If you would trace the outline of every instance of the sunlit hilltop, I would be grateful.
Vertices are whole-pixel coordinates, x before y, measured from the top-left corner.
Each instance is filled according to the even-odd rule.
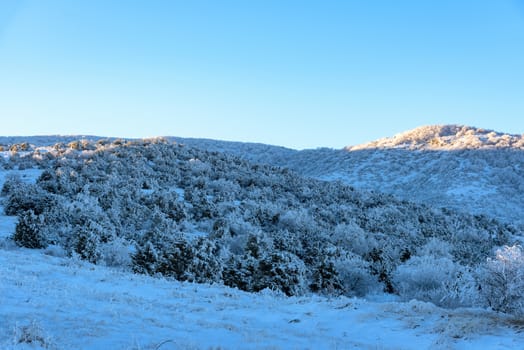
[[[423,126],[404,132],[398,134],[392,137],[388,137],[367,143],[355,146],[348,146],[345,150],[356,150],[376,148],[399,148],[429,150],[446,150],[507,148],[524,149],[524,139],[523,135],[516,135],[498,132],[491,130],[461,125],[433,125],[431,126]]]

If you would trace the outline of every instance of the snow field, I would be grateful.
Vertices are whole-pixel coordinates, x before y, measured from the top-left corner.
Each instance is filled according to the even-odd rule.
[[[521,329],[508,318],[488,311],[473,309],[445,310],[425,302],[413,301],[407,303],[371,301],[347,297],[327,298],[318,296],[288,297],[267,290],[254,294],[218,285],[199,285],[127,273],[123,271],[90,264],[79,260],[48,255],[44,251],[23,249],[4,243],[0,255],[0,349],[7,349],[462,349],[515,349],[520,347],[524,339]]]

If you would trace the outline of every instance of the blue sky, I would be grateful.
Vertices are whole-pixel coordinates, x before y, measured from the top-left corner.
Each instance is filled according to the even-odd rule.
[[[0,4],[0,135],[84,134],[129,137],[168,135],[270,143],[296,148],[339,147],[361,143],[423,125],[457,123],[519,134],[524,133],[524,0],[347,1],[269,0],[230,1],[46,0],[3,0]]]

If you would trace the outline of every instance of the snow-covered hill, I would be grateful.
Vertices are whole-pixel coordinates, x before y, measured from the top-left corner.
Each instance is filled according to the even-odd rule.
[[[410,150],[390,148],[341,151],[312,152],[307,156],[294,158],[287,166],[304,175],[328,181],[339,180],[360,189],[370,190],[392,194],[402,199],[419,202],[438,207],[447,207],[476,214],[484,214],[511,223],[523,225],[524,219],[524,151],[511,149],[438,151]]]
[[[26,143],[9,146],[2,152],[0,178],[5,213],[17,214],[18,218],[0,216],[0,349],[102,349],[204,349],[216,347],[223,349],[325,349],[516,348],[523,340],[516,318],[488,311],[488,307],[517,316],[522,315],[524,254],[517,246],[493,253],[497,246],[518,242],[523,232],[493,220],[395,199],[391,196],[357,190],[337,182],[327,182],[301,177],[285,169],[256,165],[223,153],[212,153],[160,140],[89,140],[85,138],[46,147]],[[278,154],[280,161],[310,176],[333,180],[343,165],[354,166],[355,159],[339,164],[340,156],[359,154],[373,169],[380,163],[391,172],[395,159],[388,158],[389,150],[412,166],[414,155],[424,154],[424,162],[438,162],[435,151],[451,157],[456,151],[385,149],[293,151],[264,145],[205,142],[216,151],[252,149],[250,156],[267,163]],[[497,149],[465,155],[467,168],[478,167],[480,154],[490,154],[486,160],[493,161],[498,153],[514,155],[515,149]],[[452,308],[462,306],[470,308],[441,309],[413,298]],[[396,170],[403,174],[416,171],[409,168]],[[508,281],[504,286],[497,283],[500,277]],[[41,249],[27,250],[15,244]],[[355,294],[368,299],[349,298]],[[245,293],[228,285],[255,293]],[[134,275],[133,271],[154,276]]]
[[[392,194],[402,199],[424,203],[432,206],[452,208],[476,214],[485,214],[516,225],[524,225],[524,137],[461,125],[443,125],[422,127],[380,140],[339,150],[324,148],[299,151],[264,145],[193,139],[180,140],[196,147],[231,153],[253,162],[259,162],[286,167],[306,176],[329,181],[340,180],[357,188]]]
[[[11,152],[5,165],[7,169],[30,169],[38,165],[43,173],[34,184],[27,184],[15,177],[9,177],[2,191],[6,214],[20,216],[14,238],[20,245],[30,248],[44,248],[50,245],[57,245],[94,263],[130,266],[134,271],[151,274],[159,273],[179,279],[201,282],[219,282],[248,291],[257,291],[270,287],[291,296],[311,291],[360,296],[378,288],[392,293],[401,288],[396,273],[413,256],[430,256],[443,264],[451,284],[436,294],[449,295],[445,302],[449,305],[465,305],[473,302],[475,293],[465,292],[469,297],[456,299],[452,285],[469,285],[470,270],[490,257],[497,246],[513,243],[516,229],[485,217],[477,217],[398,200],[388,195],[358,191],[348,185],[305,178],[282,168],[253,164],[223,153],[213,153],[160,140],[125,141],[115,140],[54,145],[44,153],[39,149]],[[436,245],[439,253],[435,255],[427,249]],[[440,303],[439,297],[430,296],[435,303]],[[404,298],[413,297],[411,290]],[[129,248],[136,252],[131,258]]]
[[[354,147],[349,147],[341,151],[312,152],[300,161],[292,161],[289,166],[300,173],[320,179],[329,180],[339,179],[358,188],[378,191],[393,194],[399,198],[421,202],[435,206],[448,207],[479,214],[485,214],[508,222],[523,225],[524,218],[524,137],[462,126],[448,125],[418,128],[389,138]]]
[[[252,162],[287,167],[305,176],[328,181],[339,180],[357,188],[392,194],[402,199],[424,203],[432,206],[452,208],[476,214],[484,214],[513,224],[524,225],[524,148],[524,136],[459,125],[441,125],[420,127],[400,134],[361,145],[349,146],[340,150],[321,148],[300,151],[281,147],[262,144],[173,137],[167,138],[179,143],[209,151],[228,153]],[[73,141],[76,137],[40,136],[27,138],[0,138],[0,145],[4,144],[6,148],[13,143],[27,142],[38,146],[51,145],[58,142],[67,143]],[[97,140],[95,136],[87,136],[82,139]]]
[[[0,146],[7,148],[14,144],[22,144],[26,143],[32,145],[36,147],[40,147],[51,146],[58,143],[68,143],[79,140],[87,140],[94,141],[105,138],[104,137],[88,135],[41,135],[39,136],[0,136]]]

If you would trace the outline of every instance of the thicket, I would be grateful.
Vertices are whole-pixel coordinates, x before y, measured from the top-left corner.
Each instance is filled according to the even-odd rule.
[[[417,298],[446,306],[469,305],[488,298],[495,309],[505,310],[487,296],[489,287],[497,284],[478,271],[496,270],[497,264],[486,262],[496,248],[509,243],[516,229],[484,216],[474,216],[412,203],[379,193],[359,191],[339,182],[324,182],[301,177],[286,169],[249,163],[231,155],[209,152],[156,139],[139,141],[105,140],[59,144],[43,156],[39,153],[13,162],[37,162],[44,170],[35,184],[25,184],[15,177],[8,178],[2,190],[7,214],[20,216],[13,239],[20,245],[31,248],[42,248],[52,245],[60,246],[68,253],[96,263],[111,265],[128,265],[136,273],[159,274],[181,280],[205,283],[219,283],[249,291],[271,288],[291,296],[311,292],[362,296],[372,292],[395,293],[406,299]]]

